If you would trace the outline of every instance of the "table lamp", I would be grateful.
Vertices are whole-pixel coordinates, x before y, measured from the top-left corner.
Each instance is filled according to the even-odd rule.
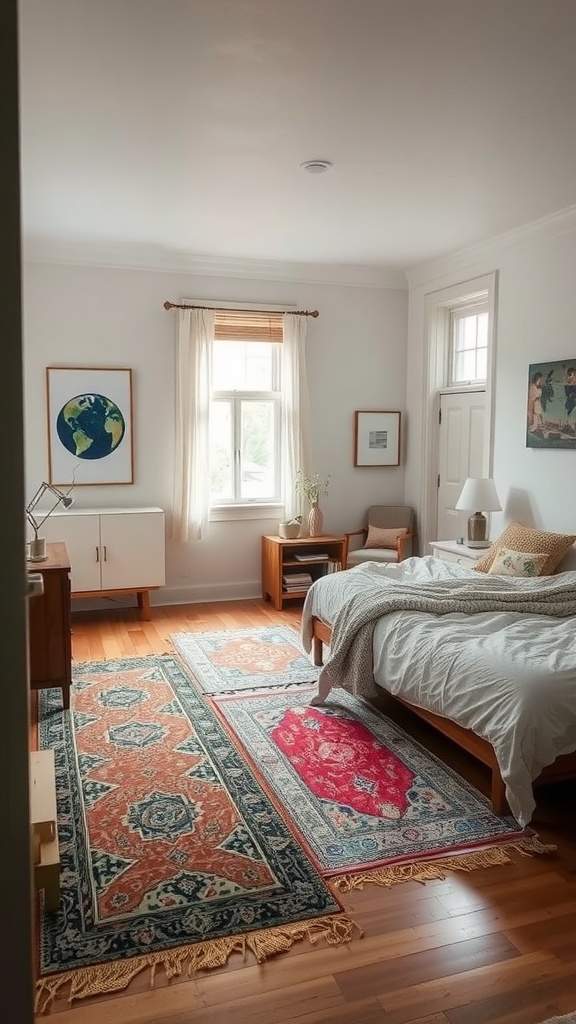
[[[65,508],[69,508],[73,503],[73,499],[70,495],[71,487],[66,493],[43,481],[26,508],[26,516],[34,532],[34,538],[30,543],[28,561],[41,561],[47,559],[45,538],[39,537],[39,531],[42,525],[60,503]],[[42,517],[38,519],[33,515],[34,510],[46,492],[50,492],[52,496],[56,499],[49,510],[41,513]]]
[[[471,548],[480,548],[489,547],[491,542],[486,539],[487,531],[487,520],[483,512],[500,511],[501,507],[493,480],[489,478],[473,478],[467,477],[455,507],[459,511],[474,511],[468,520],[467,539],[467,545]]]

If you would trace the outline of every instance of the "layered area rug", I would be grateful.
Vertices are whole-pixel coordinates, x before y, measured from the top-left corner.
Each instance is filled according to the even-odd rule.
[[[543,1024],[576,1024],[576,1012],[573,1012],[566,1015],[552,1017],[541,1023]]]
[[[271,626],[207,632],[186,632],[174,634],[170,637],[175,649],[196,678],[203,691],[210,694],[255,690],[265,688],[282,689],[296,685],[316,683],[320,670],[312,664],[304,652],[297,631],[287,626]]]
[[[309,702],[315,689],[303,690],[217,697],[212,700],[249,755],[276,801],[281,805],[326,876],[339,876],[339,888],[350,889],[369,881],[387,885],[410,878],[424,879],[442,877],[445,868],[471,869],[506,862],[512,847],[527,853],[547,850],[531,832],[522,830],[512,817],[495,817],[488,800],[390,720],[364,702],[339,689],[332,691],[326,707],[312,707]]]
[[[351,940],[356,930],[233,743],[214,712],[173,657],[160,656],[75,666],[70,713],[62,712],[60,690],[44,690],[39,693],[39,747],[55,749],[61,872],[60,910],[40,913],[38,1008],[42,1011],[65,986],[70,999],[124,988],[140,970],[162,965],[169,976],[189,970],[221,966],[233,951],[252,950],[258,961],[289,948],[295,940],[322,938],[334,944]]]

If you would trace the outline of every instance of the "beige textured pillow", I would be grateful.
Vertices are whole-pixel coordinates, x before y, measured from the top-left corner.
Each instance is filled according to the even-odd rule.
[[[369,524],[367,538],[364,547],[369,548],[396,548],[398,538],[408,533],[407,527],[401,528],[390,528],[388,529],[376,527]]]
[[[501,536],[475,564],[474,568],[481,572],[489,572],[493,562],[502,546],[518,552],[523,552],[531,554],[544,554],[548,556],[538,575],[551,575],[576,539],[576,536],[551,533],[526,527],[513,521],[506,528]]]
[[[540,554],[516,551],[506,547],[500,547],[494,560],[488,571],[489,574],[494,574],[521,577],[532,577],[539,576],[548,557],[546,553]]]

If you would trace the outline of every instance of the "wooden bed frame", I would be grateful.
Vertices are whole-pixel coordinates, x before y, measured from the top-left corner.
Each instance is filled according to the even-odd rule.
[[[505,787],[492,746],[485,740],[469,730],[448,719],[414,705],[404,699],[386,692],[391,699],[395,700],[480,761],[491,770],[491,800],[494,813],[498,815],[508,814],[509,810],[505,795]],[[534,784],[538,784],[576,778],[576,752],[557,757],[555,762],[545,768]],[[315,616],[311,618],[313,641],[312,651],[314,664],[320,667],[323,663],[323,644],[330,645],[332,636],[331,627]]]

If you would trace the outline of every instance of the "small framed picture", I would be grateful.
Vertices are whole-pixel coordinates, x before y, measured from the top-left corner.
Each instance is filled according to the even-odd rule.
[[[132,370],[127,368],[48,367],[46,371],[48,430],[48,482],[56,486],[78,485],[133,484]]]
[[[355,412],[354,467],[369,467],[398,466],[400,461],[401,412],[397,411],[384,411],[363,410]]]

